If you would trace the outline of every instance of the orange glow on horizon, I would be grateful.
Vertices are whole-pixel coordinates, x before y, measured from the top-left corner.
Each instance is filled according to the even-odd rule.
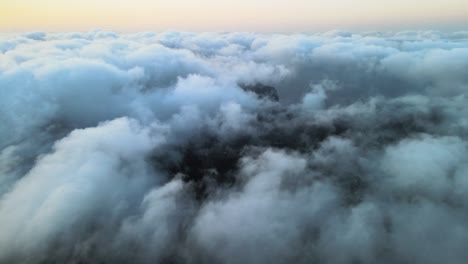
[[[468,26],[468,1],[464,0],[416,0],[410,3],[399,0],[394,1],[384,0],[378,2],[369,0],[331,0],[325,1],[307,0],[259,0],[255,1],[239,0],[235,2],[223,2],[211,0],[187,1],[182,0],[162,1],[136,0],[103,0],[98,2],[89,0],[76,1],[60,0],[44,0],[39,2],[32,0],[0,0],[0,31],[27,30],[82,30],[98,28],[127,31],[150,30],[163,30],[168,29],[198,31],[286,31],[322,30],[338,28],[365,28],[380,27],[384,28],[399,27],[451,25],[462,28]]]

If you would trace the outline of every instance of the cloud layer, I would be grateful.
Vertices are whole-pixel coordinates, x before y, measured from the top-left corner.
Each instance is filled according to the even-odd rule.
[[[199,34],[172,32],[123,35],[102,31],[53,34],[49,33],[9,34],[0,36],[0,252],[0,262],[11,263],[407,263],[466,263],[468,237],[468,32],[373,32],[357,34],[337,31],[311,35],[265,35],[245,33],[207,33]],[[276,88],[278,97],[258,93],[274,93]]]

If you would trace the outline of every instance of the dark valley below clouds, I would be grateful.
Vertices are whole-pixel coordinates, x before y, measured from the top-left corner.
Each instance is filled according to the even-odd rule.
[[[311,34],[195,33],[174,32],[122,34],[98,30],[89,32],[0,34],[0,263],[224,263],[228,264],[269,263],[369,264],[378,263],[463,264],[468,258],[468,32],[409,31],[356,33],[341,31]]]

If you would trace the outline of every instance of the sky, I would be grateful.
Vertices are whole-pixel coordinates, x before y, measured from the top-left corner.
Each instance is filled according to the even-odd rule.
[[[386,29],[464,29],[468,24],[468,0],[382,0],[378,1],[370,0],[245,0],[230,1],[200,0],[195,1],[179,0],[164,1],[156,0],[83,0],[79,1],[61,0],[0,0],[0,31],[20,31],[43,30],[56,31],[102,29],[121,31],[166,30],[207,31],[243,31],[266,32],[296,32],[319,31],[335,29],[365,30]]]

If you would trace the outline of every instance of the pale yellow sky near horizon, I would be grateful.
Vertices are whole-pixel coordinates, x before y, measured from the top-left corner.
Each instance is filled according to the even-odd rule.
[[[63,31],[68,30],[85,30],[97,28],[122,31],[163,30],[209,31],[253,31],[282,32],[311,31],[337,29],[394,29],[441,28],[468,29],[468,0],[392,0],[252,0],[223,1],[209,0],[188,1],[184,0],[159,1],[141,0],[83,0],[79,1],[59,0],[0,0],[0,31],[35,30]]]

